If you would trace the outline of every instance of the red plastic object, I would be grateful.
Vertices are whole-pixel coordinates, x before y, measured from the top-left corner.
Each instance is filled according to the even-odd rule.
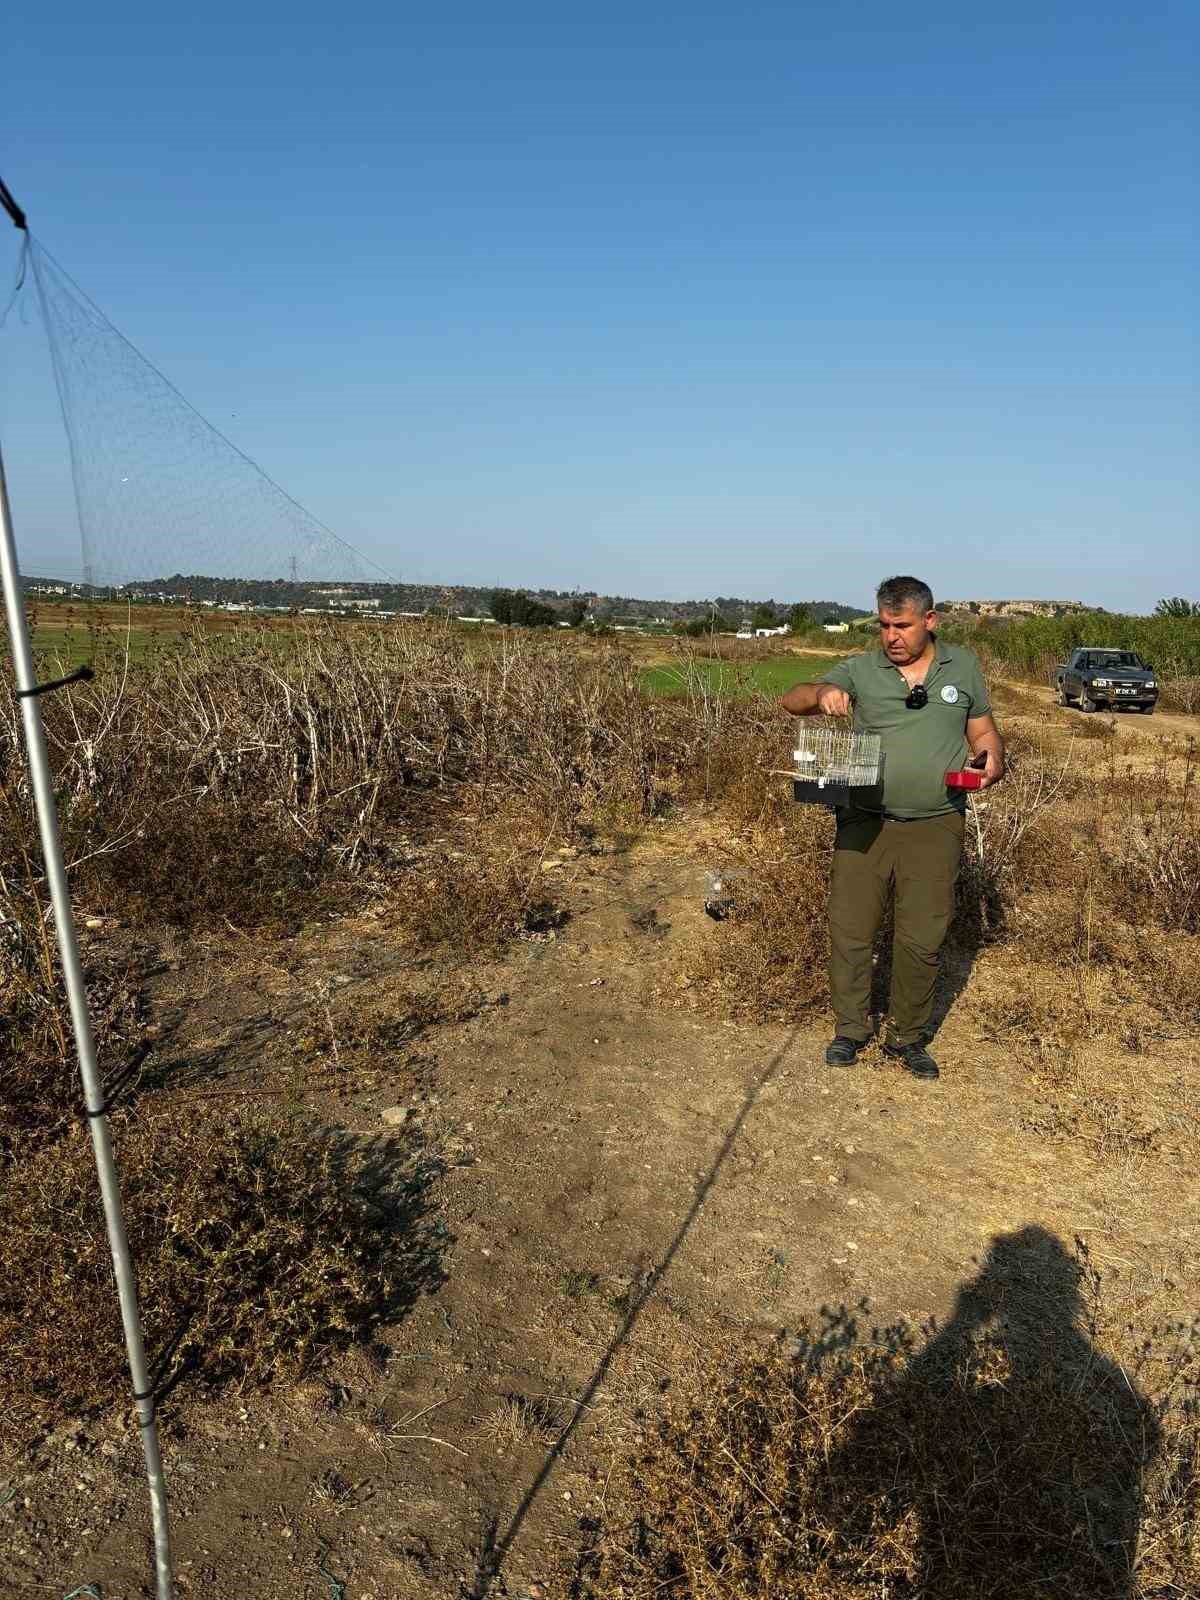
[[[945,774],[945,782],[947,787],[955,789],[970,790],[978,790],[983,782],[983,772],[979,770],[970,768],[949,770]]]

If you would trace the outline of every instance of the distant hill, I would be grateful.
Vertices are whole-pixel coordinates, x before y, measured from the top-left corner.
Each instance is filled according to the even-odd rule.
[[[939,610],[949,613],[959,613],[985,617],[1004,617],[1015,618],[1036,616],[1057,617],[1078,613],[1100,611],[1104,609],[1076,601],[1050,600],[967,600],[939,602]]]

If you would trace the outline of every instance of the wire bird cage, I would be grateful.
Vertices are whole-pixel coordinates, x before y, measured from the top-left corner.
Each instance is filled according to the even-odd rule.
[[[881,803],[883,762],[879,735],[853,732],[843,729],[818,726],[801,728],[798,732],[793,757],[794,765],[788,774],[793,780],[793,798],[798,802],[831,806],[857,805],[875,809]]]

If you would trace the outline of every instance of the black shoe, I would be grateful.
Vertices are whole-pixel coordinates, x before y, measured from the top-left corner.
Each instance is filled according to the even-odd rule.
[[[915,1043],[908,1045],[884,1044],[883,1049],[885,1054],[901,1061],[908,1072],[921,1080],[937,1080],[940,1075],[939,1068],[923,1044]]]
[[[834,1038],[826,1049],[825,1058],[826,1064],[832,1066],[848,1066],[854,1064],[858,1055],[865,1047],[865,1042],[852,1039],[846,1036],[839,1035]]]

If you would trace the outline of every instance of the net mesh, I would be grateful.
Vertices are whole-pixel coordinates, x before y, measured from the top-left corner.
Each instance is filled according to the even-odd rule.
[[[192,407],[164,376],[122,335],[36,240],[31,239],[29,261],[48,341],[70,449],[81,538],[81,573],[86,585],[188,591],[186,579],[202,577],[273,584],[279,606],[349,603],[383,593],[395,580],[316,519]],[[345,593],[313,594],[311,585]]]

